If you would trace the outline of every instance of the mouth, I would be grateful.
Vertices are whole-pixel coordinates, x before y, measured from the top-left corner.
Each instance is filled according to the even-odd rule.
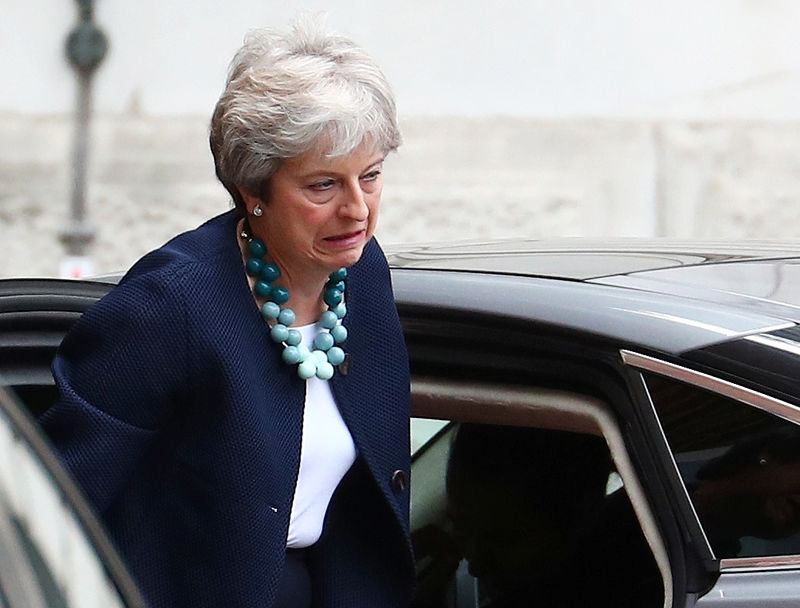
[[[326,237],[323,240],[328,243],[337,246],[344,247],[356,244],[361,241],[366,233],[366,229],[361,229],[359,230],[340,234],[332,236]]]

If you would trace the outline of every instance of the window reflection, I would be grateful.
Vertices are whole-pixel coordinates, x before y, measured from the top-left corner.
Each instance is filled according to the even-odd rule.
[[[4,595],[10,606],[41,606],[95,608],[122,608],[123,602],[76,516],[65,501],[46,468],[3,409],[15,408],[0,388],[0,461],[3,465],[0,469],[0,526],[3,530],[3,541],[0,545],[3,568],[0,578],[0,608]]]
[[[797,425],[737,401],[672,380],[651,374],[643,375],[680,473],[710,544],[717,558],[776,556],[800,553],[800,429]]]

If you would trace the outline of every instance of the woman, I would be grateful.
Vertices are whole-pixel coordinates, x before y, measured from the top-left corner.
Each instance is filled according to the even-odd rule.
[[[153,607],[406,606],[413,572],[408,529],[408,364],[384,256],[372,236],[380,207],[382,159],[400,144],[392,92],[376,64],[349,40],[322,32],[312,24],[297,23],[288,35],[263,30],[250,36],[234,59],[227,84],[212,117],[210,140],[218,177],[234,199],[235,208],[142,258],[111,293],[86,313],[62,344],[52,367],[61,398],[42,418],[43,425],[101,516]]]

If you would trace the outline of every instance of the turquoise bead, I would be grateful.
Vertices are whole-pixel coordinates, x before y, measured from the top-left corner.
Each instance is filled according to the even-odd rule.
[[[283,287],[272,287],[271,299],[276,303],[280,305],[286,303],[289,299],[289,293],[287,289]]]
[[[265,245],[263,241],[259,239],[252,239],[249,243],[249,250],[252,256],[257,258],[261,258],[265,255],[267,250]]]
[[[278,319],[279,323],[289,326],[293,324],[296,320],[296,316],[293,310],[288,308],[281,310]]]
[[[248,260],[246,266],[246,270],[249,275],[253,276],[257,276],[261,271],[263,264],[261,260],[257,258],[253,257]]]
[[[329,288],[324,291],[323,298],[326,304],[330,307],[334,307],[340,303],[343,299],[343,295],[341,291],[335,288]]]
[[[333,336],[329,333],[325,332],[326,333],[318,333],[314,339],[314,346],[318,349],[322,351],[326,351],[330,349],[334,344],[334,340]]]
[[[344,281],[329,281],[325,284],[325,288],[328,289],[334,288],[339,290],[340,291],[344,292],[345,290],[345,285]]]
[[[342,325],[337,325],[329,331],[335,343],[340,343],[345,341],[347,337],[347,329]]]
[[[259,280],[255,282],[253,290],[258,297],[263,298],[267,298],[271,296],[272,290],[269,284],[262,280]]]
[[[330,280],[335,282],[342,281],[346,278],[347,274],[347,269],[343,267],[330,274],[329,277]]]
[[[334,366],[337,366],[343,362],[345,358],[345,352],[339,346],[334,346],[328,350],[326,354],[329,362]]]
[[[322,328],[329,329],[333,328],[338,322],[338,317],[335,312],[329,310],[324,312],[319,319],[319,324]]]
[[[268,283],[272,283],[279,278],[281,274],[278,266],[273,263],[267,263],[262,266],[260,271],[262,279]]]
[[[317,370],[317,366],[315,362],[310,359],[301,362],[298,366],[298,375],[303,379],[308,379],[314,376]]]
[[[296,322],[296,314],[289,308],[281,308],[291,297],[286,287],[272,285],[281,275],[280,268],[276,264],[262,260],[267,253],[267,246],[259,239],[253,239],[247,244],[251,256],[246,263],[246,273],[256,279],[252,290],[256,296],[268,300],[261,307],[260,312],[267,321],[278,321],[269,331],[272,340],[285,345],[281,356],[286,364],[297,365],[298,376],[303,379],[315,377],[325,380],[332,378],[336,367],[346,360],[344,349],[334,345],[347,339],[347,329],[338,322],[347,314],[344,298],[346,267],[331,273],[323,291],[323,299],[329,309],[322,314],[318,322],[319,332],[312,341],[313,352],[302,341],[302,334],[295,329],[288,328]]]
[[[275,342],[283,342],[287,340],[289,334],[289,330],[285,325],[281,324],[277,324],[273,326],[270,333],[272,338]]]
[[[329,380],[334,374],[334,367],[328,362],[326,361],[321,363],[317,366],[316,375],[319,378],[323,380]]]
[[[261,313],[265,318],[269,320],[273,320],[277,319],[281,311],[279,305],[274,302],[270,301],[263,304],[261,308]]]
[[[295,364],[300,362],[300,351],[296,346],[290,345],[285,348],[282,354],[283,360],[288,364]]]

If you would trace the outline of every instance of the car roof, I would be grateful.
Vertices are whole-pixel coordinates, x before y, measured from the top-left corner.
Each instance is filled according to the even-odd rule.
[[[710,241],[704,242],[668,239],[605,239],[563,238],[542,240],[532,239],[514,239],[452,243],[389,246],[385,249],[391,265],[400,268],[444,269],[582,280],[642,272],[739,262],[782,260],[789,258],[800,258],[800,242],[738,241]]]
[[[393,268],[398,301],[421,305],[460,308],[517,318],[531,318],[568,329],[574,329],[676,354],[753,334],[771,332],[800,323],[800,244],[756,243],[711,243],[631,239],[596,241],[580,239],[520,240],[388,248],[388,257]],[[487,275],[477,279],[475,273]]]
[[[756,242],[721,243],[688,241],[621,239],[611,240],[563,239],[540,241],[530,239],[433,245],[387,246],[398,305],[475,313],[529,321],[610,338],[618,342],[676,354],[756,334],[763,334],[800,325],[800,244]],[[16,280],[0,281],[0,293],[51,293],[59,283],[68,291],[81,291],[80,280]],[[82,282],[88,287],[118,280],[116,275]]]

